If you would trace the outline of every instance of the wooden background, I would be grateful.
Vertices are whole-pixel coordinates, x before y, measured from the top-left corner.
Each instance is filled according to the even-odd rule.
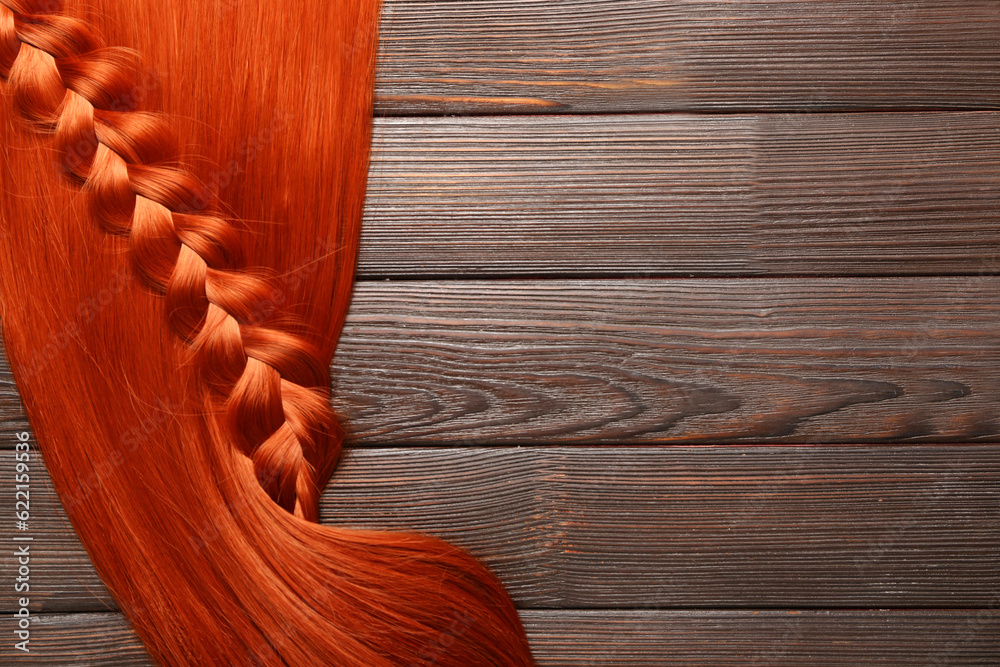
[[[1000,4],[993,0],[920,1],[395,0],[386,4],[375,150],[359,286],[335,368],[335,401],[351,432],[351,450],[323,500],[324,522],[424,530],[466,546],[496,569],[517,600],[541,665],[998,665],[1000,661]],[[149,661],[91,568],[52,492],[33,479],[33,654],[35,664],[147,665]],[[2,370],[0,404],[5,447],[0,468],[11,472],[13,432],[27,427],[8,371]],[[12,661],[12,585],[0,589],[0,661]],[[15,569],[9,548],[0,555],[5,582]],[[12,532],[10,512],[1,512],[0,532]]]

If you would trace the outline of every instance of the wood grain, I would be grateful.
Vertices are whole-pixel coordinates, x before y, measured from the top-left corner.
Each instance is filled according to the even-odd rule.
[[[1000,623],[995,610],[944,610],[924,611],[906,610],[676,611],[618,612],[593,611],[526,612],[524,616],[532,646],[540,664],[555,666],[605,665],[657,667],[667,665],[688,667],[724,665],[781,665],[797,667],[836,667],[920,665],[995,665],[1000,652]]]
[[[119,613],[100,613],[58,614],[39,614],[31,618],[29,654],[14,649],[14,641],[6,641],[0,644],[0,660],[3,664],[48,665],[57,665],[61,667],[154,667],[154,663],[132,629]],[[8,637],[14,637],[13,616],[0,616],[0,631]]]
[[[997,440],[1000,435],[1000,304],[1000,278],[981,278],[616,281],[521,281],[364,283],[358,292],[334,367],[334,401],[356,445],[695,442],[829,442]]]
[[[441,536],[481,557],[499,574],[522,609],[599,609],[899,607],[995,608],[1000,598],[1000,537],[995,524],[1000,512],[1000,444],[875,447],[682,447],[678,446],[550,448],[390,449],[352,450],[322,498],[321,521],[333,525],[419,531]],[[35,476],[32,488],[32,611],[100,611],[115,606],[78,543],[45,480]],[[0,591],[0,611],[14,610],[14,591]],[[13,535],[12,518],[0,513],[1,534]],[[12,452],[0,453],[0,469],[12,469]],[[13,550],[0,551],[0,565],[9,569]],[[209,518],[204,533],[212,535]]]
[[[840,2],[836,0],[744,0],[740,2],[633,0],[476,0],[459,2],[398,0],[385,5],[378,91],[379,111],[390,114],[533,113],[568,112],[790,110],[941,108],[1000,108],[1000,9],[994,0],[952,0],[944,4],[930,0]]]
[[[522,615],[539,667],[602,665],[627,667],[677,665],[688,667],[720,665],[786,665],[796,667],[835,667],[919,665],[994,666],[1000,651],[1000,634],[995,610],[964,609],[924,611],[904,610],[854,611],[772,610],[750,611],[522,611]],[[0,645],[0,660],[16,659],[18,664],[108,667],[148,667],[152,665],[139,641],[120,616],[111,612],[61,615],[42,614],[33,618],[33,654],[24,656],[14,654],[8,642]],[[0,631],[9,636],[10,616],[0,617]]]
[[[360,262],[361,277],[544,275],[820,275],[1000,274],[1000,113],[894,113],[876,114],[438,118],[385,119],[378,123]]]

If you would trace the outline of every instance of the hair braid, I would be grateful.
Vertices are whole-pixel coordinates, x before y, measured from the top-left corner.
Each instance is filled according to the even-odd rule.
[[[193,359],[221,412],[234,447],[245,456],[268,495],[290,512],[314,522],[317,518],[319,493],[338,457],[342,435],[328,402],[329,371],[320,351],[286,323],[275,323],[269,283],[242,266],[242,239],[234,226],[212,212],[209,194],[179,162],[179,151],[163,115],[138,110],[135,98],[139,83],[133,56],[125,50],[104,47],[86,23],[63,14],[58,0],[0,0],[0,73],[17,112],[40,133],[53,134],[62,170],[88,194],[93,216],[107,232],[128,236],[132,264],[147,285],[166,297],[170,329],[192,349]]]

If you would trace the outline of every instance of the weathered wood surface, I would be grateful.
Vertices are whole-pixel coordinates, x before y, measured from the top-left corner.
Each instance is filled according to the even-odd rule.
[[[978,609],[950,610],[821,611],[809,610],[668,611],[664,610],[620,611],[522,611],[522,616],[539,666],[570,667],[601,665],[629,667],[675,665],[683,667],[712,666],[722,664],[759,665],[787,665],[795,667],[856,667],[860,665],[936,665],[993,667],[1000,652],[1000,629],[995,611],[984,614]],[[102,667],[147,667],[151,664],[137,638],[119,615],[110,613],[40,615],[35,618],[38,639],[32,639],[33,655],[14,655],[9,644],[0,644],[0,660],[17,659],[19,664]],[[0,617],[0,633],[9,634],[10,617]]]
[[[361,276],[628,275],[864,275],[1000,273],[1000,112],[799,115],[494,117],[384,119],[378,124],[360,264]]]
[[[366,283],[359,288],[334,368],[334,399],[355,444],[483,444],[783,441],[828,443],[876,441],[1000,439],[1000,277],[969,278],[821,279],[652,281],[521,281]]]
[[[334,367],[334,402],[349,431],[351,446],[693,442],[832,442],[1000,440],[1000,276],[934,278],[713,280],[453,281],[369,282],[359,285]],[[0,370],[0,409],[12,430],[25,426],[9,370]]]
[[[385,4],[378,93],[379,112],[393,114],[656,112],[684,110],[722,111],[941,108],[1000,108],[1000,8],[994,0],[871,0],[856,2],[833,0],[744,0],[740,2],[637,0],[507,0],[423,1],[395,0]]]
[[[876,447],[632,447],[424,449],[402,448],[351,451],[322,499],[321,520],[331,525],[416,530],[444,537],[483,558],[503,579],[520,607],[529,609],[690,608],[750,608],[987,607],[1000,602],[1000,532],[995,525],[1000,514],[1000,444]],[[32,488],[32,518],[28,532],[32,540],[31,600],[33,612],[96,611],[114,608],[44,478],[35,475]],[[14,609],[14,592],[0,590],[0,610]],[[0,532],[15,535],[9,513],[0,514]],[[5,572],[12,567],[13,549],[0,552]],[[12,451],[0,454],[0,465],[12,469]]]

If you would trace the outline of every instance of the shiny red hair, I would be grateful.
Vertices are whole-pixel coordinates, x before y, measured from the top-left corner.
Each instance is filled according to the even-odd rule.
[[[329,403],[329,365],[350,300],[368,167],[379,5],[377,0],[308,0],[302,3],[220,0],[92,0],[0,0],[0,86],[4,93],[0,179],[0,288],[4,339],[15,377],[55,488],[98,571],[155,660],[168,665],[528,665],[533,662],[516,611],[500,583],[469,554],[432,537],[334,528],[317,524],[319,494],[334,469],[343,437]]]

